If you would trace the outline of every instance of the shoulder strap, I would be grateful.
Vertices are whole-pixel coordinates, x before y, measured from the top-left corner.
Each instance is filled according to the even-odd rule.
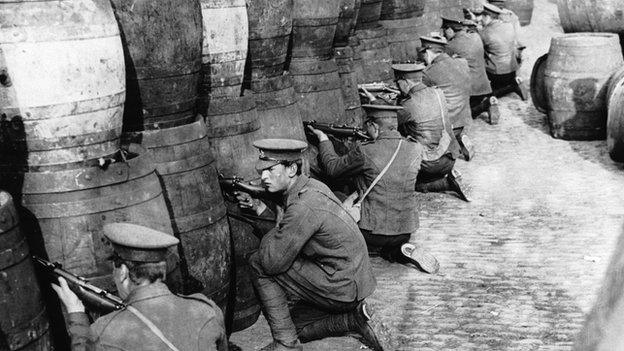
[[[375,178],[371,184],[363,195],[356,204],[361,204],[362,202],[365,198],[370,192],[375,185],[379,182],[382,177],[387,171],[392,163],[395,159],[398,154],[398,153],[403,141],[403,139],[402,138],[399,142],[397,147],[393,155],[390,160],[386,165],[379,175]]]
[[[173,351],[181,351],[173,345],[163,334],[159,328],[150,320],[138,310],[132,306],[129,305],[125,308],[132,313],[138,318],[158,337]]]

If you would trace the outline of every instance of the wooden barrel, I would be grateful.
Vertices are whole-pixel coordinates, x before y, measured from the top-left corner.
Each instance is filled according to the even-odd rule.
[[[349,36],[353,34],[356,23],[361,5],[362,0],[342,0],[338,22],[335,36],[333,46],[343,46],[348,45]]]
[[[548,54],[544,54],[537,59],[533,67],[530,80],[530,91],[532,100],[534,105],[537,110],[543,113],[547,113],[548,107],[548,103],[546,95],[546,91],[544,83],[544,75]]]
[[[245,64],[247,56],[249,31],[247,12],[245,0],[201,0],[201,14],[203,18],[203,39],[200,94],[204,96],[209,95],[213,97],[229,96],[234,97],[241,95]]]
[[[422,16],[425,8],[426,0],[383,0],[382,5],[380,19],[383,20],[395,20],[400,19],[413,18]]]
[[[284,138],[305,140],[304,130],[302,123],[301,114],[293,85],[292,78],[288,73],[282,76],[261,80],[257,80],[251,83],[251,90],[253,90],[257,108],[258,118],[260,125],[259,138]]]
[[[462,7],[472,8],[473,1],[459,0],[425,0],[426,2],[422,17],[422,22],[425,28],[424,33],[429,34],[432,32],[440,32],[441,22],[442,24],[441,17],[443,16],[463,18]]]
[[[624,62],[617,35],[609,33],[574,33],[559,36],[552,39],[544,74],[544,84],[547,95],[548,112],[551,130],[551,134],[556,138],[579,140],[605,139],[607,114],[606,105],[606,94],[608,81],[614,71],[621,67]]]
[[[0,191],[0,258],[0,307],[3,312],[0,321],[0,330],[2,334],[0,346],[4,349],[19,351],[46,351],[51,350],[49,328],[49,322],[33,267],[26,238],[20,229],[17,213],[10,195],[4,191]]]
[[[349,46],[353,51],[353,59],[354,63],[353,65],[354,73],[356,77],[356,81],[359,83],[364,81],[364,76],[362,59],[360,42],[356,35],[349,37]]]
[[[624,21],[622,20],[624,9],[624,3],[619,0],[596,0],[592,1],[578,0],[557,0],[558,13],[563,31],[567,33],[580,32],[610,32],[624,34]]]
[[[184,285],[184,290],[187,294],[201,292],[216,302],[221,308],[225,310],[230,284],[231,259],[230,254],[230,235],[224,202],[217,179],[217,174],[209,147],[204,120],[200,120],[190,124],[161,130],[147,131],[133,136],[136,141],[141,141],[142,145],[151,151],[158,175],[161,181],[174,235],[180,239],[180,254]]]
[[[3,119],[1,134],[14,133],[10,121],[24,126],[23,134],[10,141],[25,147],[23,160],[11,160],[10,163],[19,162],[33,169],[50,166],[65,165],[108,156],[118,151],[122,122],[123,106],[126,92],[123,53],[119,31],[109,2],[101,0],[85,0],[81,1],[17,1],[0,3],[0,97],[0,115]],[[0,148],[14,149],[20,146],[4,144]],[[9,142],[6,138],[2,138],[0,144]]]
[[[518,16],[519,20],[521,26],[525,26],[530,24],[533,12],[534,4],[534,0],[515,0],[513,1],[509,1],[505,2],[504,7],[514,12]]]
[[[320,122],[334,123],[343,122],[345,117],[345,107],[342,95],[341,82],[338,71],[338,67],[334,59],[324,60],[325,61],[293,59],[290,65],[290,72],[293,78],[294,86],[301,111],[302,120],[308,121],[313,120]]]
[[[354,126],[361,126],[363,121],[364,113],[361,107],[360,98],[358,91],[357,74],[357,65],[361,65],[361,60],[356,60],[354,51],[350,46],[334,47],[334,56],[338,69],[341,82],[342,96],[344,100],[345,112],[345,123]]]
[[[249,73],[249,78],[253,80],[273,77],[281,75],[284,71],[288,48],[292,30],[292,18],[293,0],[247,0],[247,9],[249,24],[248,61],[246,69]]]
[[[610,79],[609,86],[607,93],[608,108],[607,113],[607,144],[610,156],[615,162],[624,162],[624,68],[620,68]]]
[[[111,0],[120,27],[125,48],[125,58],[127,73],[127,91],[124,115],[124,131],[165,128],[194,122],[197,105],[198,87],[201,62],[202,25],[199,0],[169,0],[156,2],[148,0],[127,1],[123,0]]]
[[[420,36],[427,35],[427,29],[421,18],[406,18],[408,19],[403,19],[383,21],[379,21],[387,31],[387,38],[391,60],[400,62],[415,61],[418,59],[418,54],[417,50],[420,46]]]
[[[391,59],[390,52],[386,35],[387,30],[380,25],[376,27],[365,29],[360,29],[356,31],[356,35],[359,41],[360,52],[362,59],[363,79],[357,83],[387,82],[393,82],[393,73],[391,67]]]
[[[252,93],[239,97],[230,97],[211,100],[210,105],[206,113],[206,130],[211,152],[214,156],[216,169],[226,176],[240,176],[246,179],[253,179],[258,177],[254,167],[258,157],[258,150],[251,145],[259,136],[260,126],[255,101],[255,97]],[[233,275],[235,279],[234,288],[230,296],[230,303],[233,307],[230,314],[226,316],[228,323],[227,329],[231,332],[242,330],[254,324],[260,315],[260,306],[256,298],[250,279],[251,273],[250,268],[244,256],[259,247],[259,241],[253,233],[253,228],[249,225],[234,218],[229,218],[231,238],[233,249]],[[238,212],[237,205],[231,202],[226,202],[228,212]]]
[[[378,20],[380,19],[382,7],[382,0],[362,0],[361,6],[358,15],[356,23],[356,29],[361,29],[365,28],[374,27],[378,25]]]
[[[310,58],[315,57],[320,59],[324,59],[330,57],[333,40],[336,33],[336,29],[340,12],[341,1],[331,0],[294,0],[293,13],[292,47],[291,52],[293,58]]]
[[[47,172],[29,172],[23,174],[22,203],[24,208],[32,214],[32,223],[23,222],[29,228],[39,228],[46,252],[51,261],[59,261],[66,270],[89,279],[92,283],[100,287],[116,291],[111,275],[111,265],[108,258],[112,253],[112,247],[103,234],[103,224],[117,222],[129,222],[149,227],[173,235],[161,186],[154,168],[153,160],[147,151],[133,144],[134,147],[129,153],[116,155],[115,162],[104,168],[97,166]],[[168,282],[174,290],[180,289],[177,249],[172,250],[168,260]]]

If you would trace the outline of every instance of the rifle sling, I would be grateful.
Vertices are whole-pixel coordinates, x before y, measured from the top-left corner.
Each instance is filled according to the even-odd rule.
[[[132,306],[129,305],[125,308],[132,313],[138,318],[158,337],[173,351],[181,351],[173,345],[163,334],[159,328],[155,325],[145,316],[142,313]]]

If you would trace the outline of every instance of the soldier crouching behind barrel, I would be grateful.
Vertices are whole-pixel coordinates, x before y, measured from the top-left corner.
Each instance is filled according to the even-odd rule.
[[[216,304],[201,294],[186,296],[174,295],[163,282],[166,274],[166,258],[169,248],[177,245],[179,240],[172,236],[149,228],[128,223],[113,223],[104,226],[104,235],[113,245],[113,280],[126,307],[98,318],[90,327],[83,303],[70,288],[65,280],[59,277],[59,285],[52,285],[68,312],[69,331],[72,341],[72,351],[95,350],[101,351],[170,350],[214,350],[223,351],[228,349],[222,312]]]
[[[303,350],[301,343],[332,336],[354,335],[372,350],[395,350],[392,339],[378,319],[372,318],[370,309],[363,300],[374,291],[376,284],[366,250],[366,245],[355,222],[336,197],[326,185],[301,173],[302,153],[307,146],[306,142],[286,139],[263,139],[253,143],[261,152],[255,168],[261,175],[262,183],[268,193],[280,195],[282,199],[280,203],[274,204],[277,215],[263,201],[243,192],[238,192],[239,206],[249,212],[249,221],[254,223],[258,217],[276,220],[276,225],[266,226],[267,221],[257,221],[256,228],[262,235],[258,250],[250,255],[249,261],[254,273],[252,280],[274,340],[260,350]]]
[[[454,191],[463,201],[470,201],[469,197],[454,174],[453,169],[456,159],[460,154],[460,147],[453,134],[453,130],[448,115],[448,111],[443,92],[439,88],[429,87],[420,82],[419,76],[425,66],[421,64],[408,63],[392,65],[396,82],[401,92],[398,103],[405,108],[398,113],[398,128],[402,135],[415,142],[420,143],[423,147],[421,167],[418,176],[415,189],[420,192],[437,192]]]
[[[434,257],[415,242],[410,242],[419,225],[417,197],[414,188],[420,166],[422,149],[420,144],[409,142],[402,137],[397,129],[397,111],[402,107],[387,105],[362,105],[366,113],[365,129],[373,141],[356,144],[345,155],[339,156],[324,132],[310,128],[318,138],[320,163],[325,173],[331,177],[349,177],[353,179],[361,207],[361,218],[358,225],[372,255],[379,255],[389,261],[412,265],[429,273],[436,273],[440,265]]]

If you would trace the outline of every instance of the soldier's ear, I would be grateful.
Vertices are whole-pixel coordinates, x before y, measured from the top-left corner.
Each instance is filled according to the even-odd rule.
[[[293,162],[286,166],[286,169],[288,177],[292,178],[297,175],[298,167],[299,167],[296,162]]]

